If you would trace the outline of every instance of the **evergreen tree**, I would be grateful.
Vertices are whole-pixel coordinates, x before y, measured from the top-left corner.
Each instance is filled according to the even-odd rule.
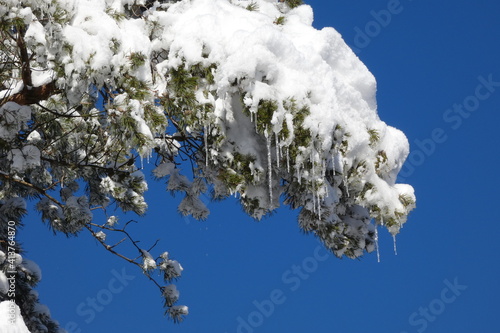
[[[179,295],[172,282],[181,275],[182,267],[166,253],[154,258],[148,249],[139,248],[126,226],[117,228],[116,217],[108,214],[113,206],[142,215],[148,210],[143,194],[147,189],[147,178],[141,171],[141,159],[148,158],[155,162],[154,177],[166,182],[168,191],[184,194],[178,211],[205,220],[210,212],[199,197],[206,192],[216,201],[236,194],[245,211],[256,220],[268,215],[280,205],[280,201],[299,211],[298,222],[302,231],[316,235],[337,257],[355,258],[376,249],[377,225],[385,226],[393,235],[397,234],[415,204],[412,186],[396,183],[396,177],[408,153],[408,142],[402,133],[380,121],[376,113],[374,78],[332,28],[319,31],[312,28],[312,10],[300,1],[251,0],[216,0],[153,1],[139,0],[73,1],[0,0],[0,190],[1,254],[7,254],[8,223],[20,226],[26,200],[34,201],[42,219],[54,233],[62,233],[69,236],[87,232],[109,251],[140,268],[156,284],[165,300],[166,313],[177,322],[187,314],[187,307],[175,305]],[[17,300],[29,329],[56,333],[57,326],[44,311],[36,312],[37,298],[32,289],[39,277],[20,261],[17,267],[20,294]],[[134,252],[124,252],[106,236],[113,233],[123,235]],[[183,160],[190,160],[192,171],[183,174],[180,166]],[[164,281],[159,283],[153,278],[155,269],[162,273]],[[97,221],[97,210],[108,218]],[[245,17],[245,26],[239,26],[238,17]],[[0,292],[0,300],[8,299],[5,293]],[[8,261],[1,263],[4,273]]]

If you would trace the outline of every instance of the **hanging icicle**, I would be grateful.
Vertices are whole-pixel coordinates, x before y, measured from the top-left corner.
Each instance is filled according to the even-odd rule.
[[[375,224],[375,243],[377,255],[377,262],[381,263],[380,262],[380,254],[379,247],[378,230],[378,226],[379,225]]]
[[[316,194],[314,192],[314,184],[313,187],[313,191],[312,195],[313,201],[313,213],[316,213]]]
[[[333,170],[333,174],[335,177],[336,173],[336,162],[335,157],[333,153],[333,150],[331,153],[332,168]]]
[[[265,134],[266,140],[267,151],[268,167],[268,173],[269,193],[269,206],[271,209],[273,201],[272,186],[272,167],[271,146],[271,136],[268,132],[267,126],[264,133]]]
[[[318,213],[319,220],[321,220],[321,198],[319,194],[317,196]]]
[[[256,132],[258,132],[258,114],[256,111],[254,114],[254,118],[255,128]]]
[[[396,239],[396,235],[393,235],[393,240],[394,252],[396,256],[397,254],[397,246]]]
[[[279,142],[279,155],[280,161],[282,160],[283,156],[283,143],[282,145],[280,140]]]
[[[208,129],[205,125],[204,130],[204,136],[205,154],[205,164],[208,168],[208,161],[209,157],[208,150],[208,132],[210,129],[210,125],[208,125]]]
[[[275,132],[275,136],[276,152],[276,161],[277,167],[279,170],[280,166],[280,150],[279,141],[279,137]]]
[[[299,185],[301,184],[301,165],[297,164],[296,164],[295,168],[296,172],[296,175]]]
[[[312,171],[311,169],[312,174],[311,176],[312,180],[313,208],[313,212],[316,213],[317,211],[317,203],[316,199],[317,199],[315,182],[316,174],[315,169],[314,150],[311,150],[310,159],[312,166]]]

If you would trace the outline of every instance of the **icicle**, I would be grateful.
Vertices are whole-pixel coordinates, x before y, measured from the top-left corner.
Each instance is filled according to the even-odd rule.
[[[208,168],[208,157],[209,159],[208,152],[208,131],[211,129],[208,127],[204,127],[204,136],[205,154],[205,163]]]
[[[396,239],[396,235],[393,235],[393,240],[394,252],[396,256],[397,254],[397,246]]]
[[[312,192],[313,200],[313,213],[316,213],[316,195],[314,189],[314,184],[313,187],[313,194]]]
[[[281,140],[279,143],[279,155],[280,161],[283,157],[283,145],[281,144]]]
[[[279,170],[280,166],[280,154],[279,139],[277,134],[275,133],[276,150],[276,159],[277,167]]]
[[[375,242],[377,254],[377,262],[381,263],[380,262],[380,253],[379,249],[378,234],[378,227],[375,223]]]
[[[318,209],[318,214],[320,221],[321,219],[321,199],[319,193],[317,197]]]
[[[345,177],[343,181],[347,196],[348,198],[349,196],[349,191],[348,187],[347,180]]]
[[[269,134],[268,135],[268,130],[267,127],[264,133],[266,138],[267,143],[268,171],[269,194],[269,206],[271,209],[273,200],[272,187],[272,167],[271,146],[271,138]]]
[[[336,174],[336,166],[335,157],[333,153],[333,150],[331,153],[332,164],[333,172],[334,177]]]
[[[311,174],[312,182],[313,200],[313,212],[316,213],[317,209],[316,204],[317,206],[317,200],[316,202],[317,196],[316,192],[315,179],[316,175],[315,168],[315,163],[313,154],[313,150],[311,150],[310,161],[311,159],[312,169],[312,176]]]

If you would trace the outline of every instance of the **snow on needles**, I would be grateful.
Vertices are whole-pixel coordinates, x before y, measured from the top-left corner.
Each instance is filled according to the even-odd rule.
[[[382,224],[395,236],[416,204],[412,186],[396,183],[397,175],[409,152],[409,144],[403,133],[380,120],[377,113],[375,78],[333,28],[316,29],[312,26],[313,12],[310,6],[302,5],[292,8],[275,0],[194,0],[172,1],[92,0],[58,0],[57,4],[65,13],[63,23],[44,25],[30,10],[7,14],[20,16],[30,26],[26,35],[39,64],[37,82],[44,82],[53,75],[70,108],[81,105],[89,95],[89,87],[98,90],[105,86],[114,96],[105,105],[106,131],[103,149],[115,145],[146,158],[161,150],[163,163],[154,171],[155,176],[168,178],[167,190],[184,192],[186,196],[179,208],[180,213],[205,219],[209,211],[197,196],[209,188],[216,199],[237,195],[246,212],[259,220],[283,203],[300,210],[299,225],[304,231],[316,233],[335,254],[356,257],[375,248],[375,225]],[[101,178],[100,190],[106,195],[120,199],[126,209],[144,213],[147,206],[141,194],[148,188],[144,184],[133,191],[114,177]],[[30,144],[9,154],[12,168],[19,172],[40,166],[39,140],[35,134]],[[184,176],[173,162],[186,143],[186,137],[197,142],[192,156],[197,167],[194,178],[200,178],[207,186],[199,187],[200,182]],[[26,123],[9,118],[0,129],[0,138],[12,138]],[[82,205],[72,198],[69,205],[76,214]],[[8,94],[20,88],[14,80],[9,91],[0,93]],[[12,106],[6,105],[0,112],[8,116]]]
[[[310,6],[304,5],[291,9],[273,0],[242,1],[218,0],[180,1],[163,5],[168,10],[157,10],[157,4],[145,12],[141,19],[119,19],[130,1],[111,0],[105,1],[88,0],[75,3],[75,14],[72,23],[64,28],[63,34],[71,48],[65,60],[65,84],[76,93],[86,88],[81,82],[82,77],[89,77],[96,86],[103,84],[118,85],[122,73],[126,72],[147,84],[156,97],[176,98],[174,71],[187,71],[196,66],[209,70],[213,80],[195,88],[196,101],[201,105],[210,105],[212,112],[196,116],[204,128],[206,145],[210,135],[225,137],[218,147],[206,147],[205,165],[221,165],[221,160],[233,161],[238,153],[253,157],[250,166],[253,177],[249,184],[235,186],[229,190],[252,202],[259,201],[260,209],[252,208],[251,215],[260,218],[279,205],[279,178],[310,185],[310,197],[298,201],[322,220],[333,222],[348,221],[343,216],[351,214],[345,206],[361,205],[381,224],[385,222],[393,234],[397,233],[414,205],[415,199],[411,186],[395,184],[396,177],[409,151],[409,145],[403,133],[379,120],[376,108],[376,80],[333,28],[316,29],[312,27],[313,13]],[[125,93],[116,97],[117,102],[123,101],[124,106],[108,111],[119,116],[127,106],[132,118],[137,122],[136,132],[148,140],[137,150],[145,157],[156,144],[155,132],[144,119],[143,105]],[[347,198],[327,215],[320,214],[328,197],[337,197],[340,192]],[[327,181],[326,175],[332,168],[334,175],[343,174],[343,180]],[[259,122],[264,105],[269,108],[263,114],[270,117],[264,126]],[[287,166],[287,173],[274,171],[281,163]],[[303,133],[313,140],[298,146],[297,141],[305,141]],[[189,214],[199,208],[184,207],[183,211]],[[187,133],[195,129],[186,125]],[[254,10],[246,8],[252,3]]]
[[[215,110],[217,116],[235,129],[225,132],[240,144],[234,149],[259,156],[262,153],[252,139],[237,112],[231,96],[235,93],[234,82],[239,82],[238,90],[244,93],[244,103],[255,116],[260,103],[264,100],[278,101],[278,107],[272,118],[272,131],[277,134],[292,117],[283,105],[288,100],[292,98],[300,105],[308,107],[310,113],[304,120],[304,125],[321,146],[315,148],[320,155],[311,155],[314,162],[318,162],[330,154],[336,128],[341,128],[348,138],[349,146],[341,157],[341,172],[356,167],[362,156],[366,165],[379,165],[379,169],[368,169],[362,187],[368,183],[373,186],[359,201],[366,206],[378,205],[383,214],[387,211],[407,212],[408,208],[403,207],[399,200],[400,196],[408,197],[410,201],[414,201],[413,188],[403,185],[395,185],[396,176],[409,152],[407,139],[402,132],[383,123],[378,117],[376,110],[376,82],[373,76],[333,28],[328,28],[318,31],[311,26],[313,15],[310,6],[300,6],[283,14],[273,1],[256,1],[259,10],[249,14],[245,7],[246,1],[232,2],[225,0],[200,0],[178,3],[165,12],[157,12],[152,20],[158,20],[164,28],[162,36],[152,48],[169,48],[170,58],[157,65],[168,69],[199,64],[216,64],[215,79],[217,92]],[[276,18],[285,14],[285,24],[281,25],[275,23]],[[287,140],[277,145],[285,146],[294,139],[292,132]],[[390,231],[396,233],[404,220],[400,220]],[[265,169],[266,161],[260,161],[261,166]],[[241,9],[233,3],[243,3]],[[243,135],[243,139],[236,140],[236,136]],[[168,85],[162,83],[159,90]],[[305,176],[297,173],[298,179]]]

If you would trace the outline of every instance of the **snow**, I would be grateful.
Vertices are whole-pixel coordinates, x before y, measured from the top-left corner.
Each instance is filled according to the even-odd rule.
[[[93,215],[89,207],[88,200],[88,196],[79,196],[81,197],[74,196],[70,196],[66,201],[66,207],[65,205],[66,214],[70,214],[80,221],[90,222]]]
[[[36,303],[34,307],[34,311],[37,313],[43,314],[44,315],[50,317],[50,312],[49,308],[45,305],[44,304]]]
[[[179,212],[186,216],[191,215],[198,219],[204,220],[208,217],[209,211],[205,204],[196,196],[191,194],[187,194],[181,202],[178,207]]]
[[[96,233],[95,236],[98,239],[102,241],[105,241],[106,237],[106,234],[102,231],[100,231]]]
[[[179,262],[175,260],[167,259],[168,258],[168,254],[161,257],[165,260],[160,263],[159,268],[163,271],[165,276],[165,280],[170,280],[175,279],[181,276],[183,269],[183,268]]]
[[[40,268],[34,261],[27,259],[24,258],[22,262],[23,268],[25,270],[26,270],[32,275],[36,276],[37,279],[40,280],[42,279],[42,273]]]
[[[28,106],[21,106],[13,102],[7,102],[0,107],[0,138],[7,140],[12,140],[18,133],[21,130],[25,127],[27,121],[31,120],[31,108]]]
[[[164,162],[166,163],[162,163],[157,167],[153,170],[153,174],[158,178],[160,178],[171,174],[175,168],[175,164],[174,164],[170,162]]]
[[[142,266],[143,270],[146,271],[152,270],[156,268],[157,267],[156,262],[152,256],[148,251],[141,249],[141,253],[143,261]]]
[[[345,164],[349,167],[359,155],[365,154],[368,128],[376,128],[381,134],[380,145],[397,165],[390,169],[392,181],[409,151],[407,141],[400,132],[382,123],[377,116],[375,99],[376,85],[375,79],[344,42],[339,34],[331,28],[318,31],[311,27],[312,13],[310,6],[300,6],[286,14],[286,24],[282,26],[273,25],[273,19],[281,14],[276,7],[270,6],[270,2],[258,1],[260,12],[250,14],[244,10],[235,9],[228,1],[199,0],[192,3],[182,2],[175,5],[166,13],[158,13],[158,20],[165,25],[164,42],[174,56],[157,66],[173,69],[184,62],[187,66],[199,63],[217,63],[216,77],[218,101],[215,114],[238,129],[230,131],[246,137],[238,141],[244,146],[236,146],[235,150],[243,151],[251,149],[244,143],[252,141],[240,124],[234,124],[233,119],[237,119],[236,111],[229,106],[233,103],[225,97],[232,90],[231,83],[238,79],[248,81],[248,85],[242,85],[246,89],[245,102],[255,114],[259,101],[266,99],[278,100],[279,104],[292,96],[310,107],[310,114],[306,119],[306,126],[318,139],[325,151],[329,150],[332,143],[331,134],[337,124],[341,124],[345,131],[351,134],[350,143],[352,148],[344,157]],[[290,119],[285,108],[279,107],[273,118],[273,133],[279,132],[285,119]],[[380,196],[384,196],[393,190],[382,184]],[[204,58],[204,49],[210,50],[208,58]],[[256,149],[257,145],[252,145],[254,155],[260,154]],[[265,75],[265,82],[260,81]]]
[[[9,257],[9,261],[10,260],[14,259],[14,266],[17,267],[22,264],[23,260],[22,254],[21,256],[19,253],[14,253],[13,257]]]
[[[176,273],[176,274],[180,276],[183,270],[183,268],[178,261],[174,260],[170,260],[170,262],[174,269]]]
[[[26,140],[30,143],[36,144],[38,142],[42,140],[42,139],[39,132],[35,130],[33,130],[28,136]]]
[[[107,220],[107,225],[111,227],[115,226],[118,222],[118,217],[116,216],[110,216]]]
[[[163,295],[169,302],[174,303],[179,299],[179,296],[180,294],[175,285],[171,284],[173,285],[169,285],[163,288]]]
[[[47,25],[30,10],[4,9],[6,16],[22,18],[29,26],[25,37],[34,55],[33,82],[35,86],[50,83],[56,75],[57,87],[65,90],[65,100],[72,109],[89,98],[89,85],[96,91],[105,85],[116,90],[111,101],[105,105],[107,118],[101,124],[96,119],[87,121],[75,111],[71,122],[80,125],[104,126],[107,138],[105,149],[119,145],[126,155],[139,154],[141,159],[150,157],[155,150],[161,152],[154,174],[157,178],[168,177],[167,191],[183,191],[186,195],[179,208],[181,213],[205,219],[209,211],[198,196],[209,188],[218,197],[233,195],[250,204],[245,208],[253,218],[260,219],[279,205],[281,195],[293,196],[294,205],[307,211],[315,232],[326,224],[334,224],[337,231],[321,240],[339,253],[360,253],[357,248],[336,247],[347,239],[356,239],[364,250],[372,249],[373,239],[368,235],[372,219],[389,222],[385,225],[393,235],[398,233],[415,201],[413,187],[396,183],[397,175],[409,152],[409,144],[403,133],[380,120],[377,111],[375,78],[333,28],[315,29],[312,25],[314,16],[311,6],[303,5],[292,9],[274,0],[198,0],[157,3],[141,17],[130,17],[127,7],[133,0],[66,0],[57,3],[68,12],[69,21],[62,26]],[[174,130],[181,136],[193,135],[199,144],[194,177],[186,177],[177,166],[176,156],[184,151],[186,138],[175,142],[164,113],[164,99],[180,104],[178,112],[186,115],[186,122]],[[100,193],[123,204],[123,209],[145,212],[143,194],[147,187],[142,175],[130,176],[142,185],[135,189],[115,175],[100,178]],[[14,147],[8,154],[11,171],[20,174],[40,167],[44,133],[34,131],[29,134],[27,142]],[[6,102],[0,109],[0,139],[14,141],[28,124],[37,109]],[[89,221],[93,216],[84,197],[67,196],[64,213],[46,202],[39,204],[45,216],[63,221],[66,215],[80,216],[80,222]],[[193,68],[209,71],[213,79],[199,78],[189,92],[192,100],[185,102],[181,92],[175,90],[175,73],[182,71],[188,75]],[[13,78],[0,97],[23,89],[22,82]],[[209,187],[201,188],[190,179],[199,177],[206,179]],[[76,149],[77,159],[86,160],[85,151]],[[223,175],[235,175],[232,180],[221,179]],[[256,10],[250,11],[245,7],[255,3]],[[146,256],[145,267],[153,267]],[[79,225],[66,230],[79,230]]]
[[[329,28],[318,31],[311,26],[313,15],[310,6],[300,6],[286,13],[286,25],[277,25],[273,23],[276,17],[283,15],[272,1],[257,0],[259,11],[251,12],[243,8],[246,2],[242,1],[241,8],[226,0],[200,0],[191,2],[182,1],[175,4],[166,12],[154,12],[148,16],[148,21],[157,22],[164,28],[160,38],[151,42],[145,33],[147,29],[145,20],[129,20],[115,21],[105,13],[105,2],[80,1],[72,25],[66,27],[64,36],[73,47],[71,58],[66,66],[68,76],[75,72],[85,71],[89,59],[92,69],[100,72],[94,76],[100,81],[104,81],[104,75],[118,70],[132,53],[150,54],[150,50],[168,49],[173,56],[156,66],[160,68],[176,68],[183,63],[187,65],[215,63],[219,65],[216,72],[218,97],[222,98],[231,90],[231,84],[236,79],[248,79],[247,92],[254,110],[261,99],[275,99],[282,101],[291,96],[305,100],[310,93],[311,116],[308,120],[309,126],[316,132],[327,137],[338,120],[348,124],[370,124],[378,120],[375,111],[375,81],[372,75],[353,53],[335,30]],[[278,131],[286,114],[275,114],[273,131]],[[112,39],[118,40],[120,47],[118,52],[113,53],[109,44]],[[141,67],[141,79],[150,80],[150,72]],[[160,94],[166,87],[161,81],[157,88]],[[267,82],[261,82],[264,76]],[[210,51],[207,59],[206,50]]]
[[[183,306],[173,306],[172,309],[174,311],[176,311],[183,315],[187,315],[189,313],[188,308],[189,307],[185,306],[181,305]]]
[[[7,278],[7,277],[3,271],[0,271],[0,293],[6,294],[8,292],[9,288],[9,284]]]
[[[15,303],[8,301],[0,302],[0,332],[5,333],[30,333],[23,320],[22,316],[21,316],[19,307]]]

